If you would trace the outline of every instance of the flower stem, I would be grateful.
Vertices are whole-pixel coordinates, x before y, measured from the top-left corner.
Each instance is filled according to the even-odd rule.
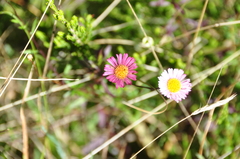
[[[150,89],[151,90],[156,90],[156,88],[149,87],[145,86],[135,85],[137,84],[131,84],[137,87]]]
[[[139,81],[149,86],[149,87],[144,86],[140,86],[136,85],[135,86],[144,88],[148,88],[148,89],[157,91],[158,95],[159,94],[166,104],[168,107],[168,105],[165,99],[161,94],[159,90],[161,88],[156,87],[158,88],[156,88],[149,84],[139,79],[137,80]]]

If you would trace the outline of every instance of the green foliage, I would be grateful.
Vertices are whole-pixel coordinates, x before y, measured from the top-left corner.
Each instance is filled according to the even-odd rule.
[[[53,15],[55,19],[61,22],[66,27],[68,32],[67,33],[63,32],[59,32],[58,35],[59,38],[62,38],[62,40],[66,40],[70,41],[77,47],[81,46],[88,43],[91,38],[92,28],[92,22],[93,20],[91,15],[87,15],[85,18],[79,17],[79,18],[76,16],[74,14],[69,22],[64,16],[64,12],[61,10],[57,9],[56,5],[55,7],[53,0],[52,3],[50,5],[51,9],[55,12]],[[61,45],[58,45],[58,42],[56,46],[61,48]]]
[[[47,34],[43,34],[45,33],[41,31],[37,31],[36,34],[37,37],[42,41],[44,46],[47,48],[49,47],[49,44],[48,39],[46,35]]]
[[[47,136],[47,140],[48,139],[50,144],[53,144],[53,146],[51,146],[55,149],[51,151],[56,151],[58,156],[62,159],[68,158],[67,157],[67,155],[64,150],[61,144],[55,136],[47,132],[45,131],[47,130],[44,130]]]
[[[93,20],[92,15],[85,15],[84,18],[73,15],[70,20],[67,20],[64,15],[64,11],[57,9],[57,8],[52,0],[52,4],[51,2],[50,7],[54,12],[53,16],[56,20],[60,22],[65,26],[66,30],[62,31],[58,31],[56,36],[54,39],[55,48],[60,50],[64,50],[69,53],[70,53],[71,56],[75,56],[81,60],[86,61],[87,63],[89,62],[85,60],[87,56],[90,60],[95,60],[95,58],[92,54],[91,51],[91,47],[89,43],[92,37],[92,24]],[[74,67],[75,66],[67,65],[70,67]]]
[[[226,118],[227,120],[228,114],[228,107],[226,104],[221,111],[219,115],[219,117],[217,121],[218,124],[222,124],[222,123]]]
[[[61,32],[60,32],[56,35],[64,40],[72,41],[71,42],[77,47],[79,47],[83,45],[88,43],[91,37],[92,26],[91,25],[92,19],[91,15],[87,15],[85,20],[82,17],[78,18],[75,16],[74,15],[70,21],[71,22],[65,21],[64,21],[60,18],[59,13],[56,13],[55,18],[63,23],[66,27],[68,31],[67,33]],[[61,48],[60,44],[55,46]]]
[[[125,130],[128,131],[98,154],[93,154],[90,158],[101,158],[106,154],[106,158],[128,158],[148,143],[145,139],[151,140],[185,117],[186,112],[190,113],[210,102],[214,102],[221,96],[227,97],[228,94],[238,93],[240,86],[239,56],[225,64],[218,65],[238,51],[240,43],[239,32],[239,20],[240,5],[238,1],[229,0],[224,2],[217,0],[209,1],[203,19],[200,32],[195,33],[204,5],[205,1],[163,1],[150,0],[144,1],[129,1],[139,20],[138,21],[126,1],[120,1],[114,8],[108,7],[118,1],[89,0],[81,1],[62,1],[59,7],[52,1],[41,22],[40,19],[50,1],[38,1],[30,0],[17,4],[12,1],[7,1],[0,2],[0,64],[0,75],[7,78],[20,54],[33,33],[37,30],[31,41],[31,46],[25,50],[24,55],[31,54],[35,57],[31,60],[27,58],[16,65],[18,69],[14,77],[28,79],[32,67],[32,78],[42,79],[41,83],[32,81],[28,92],[27,81],[12,80],[0,99],[1,109],[8,105],[7,109],[1,111],[0,124],[0,158],[23,158],[22,121],[19,115],[19,104],[24,108],[28,133],[30,158],[48,158],[47,154],[59,158],[82,158],[86,155],[117,134]],[[153,143],[151,149],[159,150],[158,155],[150,154],[151,150],[145,148],[138,158],[158,158],[162,156],[166,158],[182,158],[187,152],[187,158],[217,158],[231,151],[228,157],[234,159],[240,156],[232,150],[240,143],[239,121],[240,100],[237,96],[235,99],[214,111],[203,149],[203,154],[198,154],[204,130],[209,119],[207,111],[199,126],[199,131],[196,135],[188,152],[186,151],[191,141],[196,128],[186,120],[170,130]],[[158,87],[158,77],[162,71],[153,55],[152,46],[164,69],[171,68],[183,69],[192,82],[196,82],[203,77],[207,78],[195,85],[186,99],[181,102],[187,110],[183,113],[179,103],[173,102],[169,103],[166,111],[161,114],[152,115],[146,119],[141,118],[148,114],[126,106],[123,102],[127,102],[141,109],[150,111],[164,104],[164,100],[152,90],[148,88],[148,84],[156,88]],[[107,63],[106,59],[120,53],[127,53],[137,61],[137,79],[147,82],[144,84],[138,80],[123,88],[116,89],[115,84],[108,81],[103,77],[104,67]],[[128,128],[137,122],[146,126],[144,139],[141,133],[134,128],[130,130]],[[210,99],[209,98],[217,78],[220,66],[224,68]],[[193,123],[198,124],[200,116],[191,117]],[[57,78],[70,78],[76,80],[57,80]],[[147,39],[138,22],[140,22],[146,34]],[[42,77],[42,72],[47,68],[46,75]],[[42,81],[46,78],[55,79],[50,81]],[[22,104],[25,95],[28,101]],[[5,86],[4,81],[0,81],[1,86]],[[189,62],[191,51],[193,58]],[[195,34],[197,40],[193,45]],[[40,27],[36,27],[40,21]],[[124,152],[124,157],[120,155]]]
[[[5,14],[11,16],[13,19],[10,21],[19,25],[18,28],[23,30],[27,28],[26,27],[19,18],[10,12],[6,11],[1,11],[0,14]]]

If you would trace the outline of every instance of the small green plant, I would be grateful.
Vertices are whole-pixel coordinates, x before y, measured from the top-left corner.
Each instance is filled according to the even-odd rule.
[[[90,52],[89,41],[91,40],[92,36],[92,24],[93,20],[92,15],[89,14],[84,17],[78,17],[74,15],[71,18],[71,20],[67,20],[64,15],[64,12],[56,7],[53,1],[52,1],[50,5],[50,7],[54,12],[53,17],[57,20],[62,23],[66,27],[66,31],[58,31],[58,32],[54,40],[55,48],[68,50],[73,56],[77,56],[82,60],[84,60],[83,57],[92,57]]]

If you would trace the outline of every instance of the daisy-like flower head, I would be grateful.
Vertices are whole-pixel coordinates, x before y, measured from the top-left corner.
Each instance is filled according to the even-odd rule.
[[[132,83],[131,79],[132,80],[136,80],[136,75],[133,74],[137,73],[137,71],[133,70],[137,68],[137,66],[133,57],[129,57],[127,53],[123,54],[117,54],[117,59],[116,59],[113,57],[108,58],[107,60],[111,65],[106,64],[104,70],[105,71],[103,75],[103,76],[107,76],[106,78],[111,82],[116,83],[116,88],[123,87],[125,86],[125,82],[127,85],[131,85]]]
[[[190,83],[190,79],[185,79],[186,75],[183,70],[179,69],[175,69],[169,68],[168,70],[164,70],[160,77],[158,77],[159,80],[158,85],[162,94],[168,98],[171,99],[175,100],[177,102],[181,101],[181,100],[186,98],[191,89],[192,84]]]

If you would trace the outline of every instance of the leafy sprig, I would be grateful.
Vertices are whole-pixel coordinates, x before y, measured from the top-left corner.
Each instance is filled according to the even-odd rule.
[[[67,29],[67,32],[59,31],[57,34],[57,36],[55,42],[57,48],[61,48],[64,46],[70,47],[66,43],[66,41],[71,41],[74,46],[79,47],[88,44],[88,43],[92,36],[92,24],[93,20],[92,15],[86,15],[86,17],[85,18],[81,17],[78,17],[74,15],[72,16],[71,20],[67,20],[64,15],[64,12],[56,7],[53,1],[52,1],[50,5],[50,7],[54,12],[53,17],[54,15],[54,18],[63,24],[64,24]]]

